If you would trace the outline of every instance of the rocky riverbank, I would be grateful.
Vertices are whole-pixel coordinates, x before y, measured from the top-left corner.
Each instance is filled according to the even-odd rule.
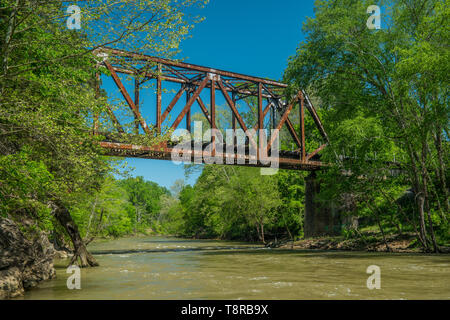
[[[41,281],[54,278],[56,274],[53,264],[54,257],[56,252],[45,233],[38,231],[31,232],[25,236],[16,223],[9,219],[0,217],[0,299],[9,299],[23,294],[25,290],[34,287]]]
[[[278,248],[287,249],[310,250],[332,250],[355,251],[382,252],[413,253],[423,253],[423,250],[415,244],[417,238],[414,234],[408,233],[400,235],[388,235],[386,238],[386,242],[379,236],[368,234],[363,237],[347,239],[341,236],[337,237],[320,237],[284,243]],[[440,247],[441,253],[450,253],[450,247]]]

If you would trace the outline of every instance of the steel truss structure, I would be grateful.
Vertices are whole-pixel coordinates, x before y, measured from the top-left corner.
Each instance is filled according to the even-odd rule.
[[[134,132],[138,135],[140,127],[146,135],[153,136],[161,133],[162,124],[182,96],[186,95],[186,102],[180,113],[176,114],[170,128],[175,131],[185,117],[187,130],[191,132],[191,107],[197,103],[212,129],[216,129],[216,93],[222,94],[232,114],[232,129],[237,129],[237,124],[243,131],[264,129],[264,121],[269,113],[271,120],[270,128],[280,130],[285,126],[298,148],[294,151],[279,151],[279,167],[300,170],[316,170],[325,165],[318,160],[318,153],[328,144],[328,138],[316,111],[306,93],[302,90],[289,100],[285,94],[287,85],[279,82],[257,77],[161,58],[109,48],[100,48],[95,51],[96,57],[104,57],[101,62],[109,71],[117,87],[134,115],[136,127]],[[107,150],[106,154],[113,156],[170,160],[174,145],[169,141],[153,146],[136,145],[123,143],[107,138],[99,144]],[[156,79],[156,123],[149,125],[141,115],[142,106],[139,101],[140,87],[143,82],[152,79]],[[305,108],[307,109],[325,142],[320,147],[310,153],[305,152]],[[257,123],[247,126],[237,108],[237,101],[249,97],[256,97],[258,109]],[[249,155],[244,155],[245,161],[239,161],[235,153],[231,154],[223,152],[223,163],[263,167],[267,167],[258,151],[256,161]],[[164,81],[180,84],[180,88],[168,105],[163,110],[162,101],[162,85]],[[129,95],[118,74],[125,74],[135,78],[134,99]],[[296,104],[299,104],[300,116],[300,133],[296,132],[289,116]],[[108,107],[108,114],[118,133],[126,133],[112,110]],[[203,90],[209,90],[210,101],[209,109],[200,96]],[[267,146],[267,154],[271,153],[272,143],[276,140],[276,135],[270,137]],[[255,143],[250,136],[245,149],[248,150],[249,143]],[[94,133],[98,133],[98,120],[94,125]],[[191,162],[197,155],[193,150],[190,155]],[[215,156],[214,146],[209,155]],[[225,145],[223,150],[230,150]],[[234,144],[232,150],[237,150]]]

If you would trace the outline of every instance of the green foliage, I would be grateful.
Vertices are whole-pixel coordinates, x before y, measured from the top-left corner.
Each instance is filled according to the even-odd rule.
[[[176,209],[172,216],[177,234],[190,237],[201,237],[249,240],[259,240],[265,242],[269,238],[281,237],[291,235],[298,236],[301,228],[301,196],[304,188],[290,183],[301,182],[296,172],[283,172],[273,176],[261,176],[258,168],[251,168],[210,165],[205,165],[195,186],[185,186],[179,194],[178,201],[173,203],[171,207]]]
[[[184,13],[188,7],[202,8],[207,2],[203,0],[175,0],[139,1],[129,0],[117,2],[92,0],[77,3],[81,8],[81,30],[69,30],[65,24],[68,16],[65,12],[69,4],[52,0],[36,1],[5,0],[0,7],[0,25],[1,41],[0,60],[0,214],[14,219],[19,222],[31,220],[41,228],[52,231],[58,237],[64,232],[51,213],[52,204],[57,201],[71,210],[72,217],[87,240],[93,236],[118,236],[144,230],[151,225],[160,210],[158,197],[165,192],[155,184],[129,181],[118,183],[109,176],[115,171],[115,160],[102,156],[103,152],[96,142],[103,137],[91,135],[94,114],[106,114],[106,92],[97,93],[95,89],[98,62],[91,51],[106,45],[156,55],[168,57],[176,53],[180,42],[201,18]]]
[[[104,118],[107,99],[104,91],[98,97],[94,89],[97,62],[89,51],[106,44],[134,51],[169,57],[178,51],[179,44],[199,18],[185,15],[184,8],[205,5],[205,1],[196,0],[120,1],[87,1],[83,3],[82,31],[66,30],[63,3],[53,1],[21,2],[6,0],[0,9],[1,52],[0,91],[0,214],[19,220],[30,219],[37,222],[30,227],[61,232],[48,204],[58,198],[67,206],[86,241],[96,237],[116,237],[148,231],[186,236],[266,241],[286,236],[292,239],[303,235],[304,197],[304,173],[280,170],[275,176],[260,176],[259,169],[207,164],[194,187],[177,181],[172,192],[140,177],[117,180],[113,176],[115,160],[103,156],[96,143],[101,138],[91,135],[93,115],[100,114]],[[321,198],[334,201],[345,215],[358,217],[362,227],[391,233],[416,232],[423,246],[449,244],[449,147],[448,139],[449,9],[446,1],[428,0],[398,1],[381,1],[389,18],[381,30],[369,30],[366,26],[368,1],[352,0],[318,0],[314,17],[305,22],[306,41],[300,44],[285,73],[285,80],[291,84],[289,91],[307,87],[332,143],[322,153],[322,161],[335,165],[318,175],[322,183]],[[312,151],[322,143],[311,119],[306,117],[307,152]],[[217,106],[217,125],[220,131],[230,127],[231,114],[228,107]],[[246,122],[256,122],[256,101],[249,97],[243,117]],[[355,229],[347,228],[342,233],[347,239],[360,236]],[[292,110],[292,120],[298,131],[298,110]],[[210,126],[202,116],[204,131]],[[377,241],[375,236],[364,238],[368,242]],[[281,148],[289,150],[294,147],[288,143]],[[404,195],[411,188],[412,200]]]
[[[304,24],[303,30],[307,34],[306,41],[300,44],[285,73],[285,80],[290,82],[292,88],[308,88],[317,99],[322,110],[322,119],[330,138],[331,144],[324,152],[322,159],[336,166],[320,176],[327,186],[323,195],[327,199],[339,199],[339,195],[350,195],[353,200],[351,211],[354,215],[371,218],[382,229],[407,227],[416,231],[424,247],[433,246],[437,251],[433,226],[438,235],[448,231],[449,200],[448,195],[448,127],[449,123],[448,92],[448,50],[449,28],[446,22],[450,12],[446,1],[432,0],[397,1],[382,1],[377,4],[384,8],[381,30],[369,30],[366,26],[367,17],[366,9],[373,2],[356,0],[340,0],[326,1],[318,0],[315,5],[315,17]],[[401,207],[395,200],[411,187],[417,201],[412,200],[413,206]]]
[[[0,161],[1,165],[0,188],[2,214],[10,216],[19,220],[25,217],[31,218],[49,228],[50,215],[48,203],[54,199],[63,199],[65,203],[72,204],[85,194],[99,188],[106,172],[111,171],[111,163],[101,153],[89,131],[87,118],[95,106],[94,91],[92,87],[93,75],[91,58],[76,54],[83,50],[79,42],[81,35],[69,32],[62,32],[61,26],[56,23],[45,26],[38,23],[39,17],[19,10],[16,14],[23,24],[19,27],[26,31],[10,35],[12,44],[27,43],[26,47],[18,45],[14,50],[8,52],[5,46],[2,54],[3,72],[0,78]],[[75,54],[71,59],[40,65],[30,63],[36,58],[52,61],[56,56]],[[8,29],[7,20],[2,19],[0,25],[3,30]],[[9,10],[2,9],[1,13],[3,17]],[[9,64],[14,65],[14,71],[8,67]],[[55,45],[47,45],[51,41]]]

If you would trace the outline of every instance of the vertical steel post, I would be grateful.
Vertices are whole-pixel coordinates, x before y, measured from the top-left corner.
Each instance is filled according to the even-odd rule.
[[[258,86],[258,129],[260,130],[264,129],[264,122],[263,107],[262,88],[262,83],[259,83]]]
[[[157,86],[157,90],[156,95],[157,95],[156,108],[156,121],[157,133],[159,134],[161,131],[161,114],[162,94],[162,88],[161,75],[162,69],[161,64],[158,64]]]
[[[259,146],[257,154],[257,159],[260,159],[261,155],[260,154],[260,150],[262,150],[263,146],[262,131],[264,128],[264,120],[263,109],[262,87],[262,83],[258,83],[258,132],[257,137],[258,135]]]
[[[231,112],[232,114],[232,121],[233,139],[233,150],[235,150],[237,144],[236,127],[236,118],[233,112]],[[237,109],[236,102],[236,93],[234,92],[232,92],[232,101],[233,103],[236,107]]]
[[[139,86],[140,86],[137,76],[135,78],[135,96],[134,103],[136,107],[136,109],[139,113],[139,98],[140,90]],[[138,134],[139,134],[139,118],[138,120],[135,116],[135,133]]]
[[[189,109],[186,114],[186,128],[190,133],[191,129],[191,113],[190,109]],[[188,90],[186,92],[186,104],[188,103],[191,97],[191,92],[192,91]]]
[[[272,119],[272,129],[275,129],[276,127],[276,105],[274,104],[273,103],[271,107]],[[278,99],[277,105],[281,105],[281,99]]]
[[[236,117],[234,113],[232,111],[232,129],[235,130],[236,130]],[[234,91],[232,94],[232,101],[233,103],[236,107],[237,109],[236,102],[236,94]]]
[[[186,114],[186,128],[190,133],[191,129],[191,113],[190,108],[189,108]],[[189,87],[187,91],[186,89],[186,103],[187,105],[191,97],[191,87]]]
[[[306,160],[306,156],[305,139],[305,133],[304,114],[304,98],[303,93],[300,92],[300,117],[301,137],[301,160],[304,161]]]
[[[215,83],[214,79],[211,79],[210,99],[211,117],[211,129],[216,129],[216,120],[215,115],[216,117],[215,110]],[[212,150],[212,156],[215,156],[215,137],[213,134],[211,137],[211,142],[213,147]]]

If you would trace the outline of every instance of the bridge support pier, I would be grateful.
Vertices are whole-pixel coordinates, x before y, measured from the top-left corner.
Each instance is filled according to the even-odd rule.
[[[333,200],[321,201],[318,200],[318,195],[320,191],[320,181],[317,177],[315,172],[313,170],[305,179],[305,204],[304,227],[304,237],[306,238],[322,236],[331,236],[340,234],[341,229],[340,216]]]

